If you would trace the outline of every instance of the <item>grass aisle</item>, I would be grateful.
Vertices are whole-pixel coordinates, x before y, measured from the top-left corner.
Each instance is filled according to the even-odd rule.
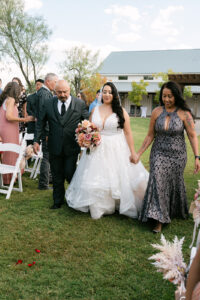
[[[162,275],[155,270],[148,259],[154,252],[151,243],[160,242],[160,235],[152,235],[150,226],[129,218],[121,216],[117,213],[111,216],[106,216],[99,220],[92,220],[88,214],[77,212],[65,206],[55,211],[48,209],[52,203],[51,191],[37,191],[37,182],[29,179],[27,174],[23,178],[24,193],[13,192],[10,200],[5,200],[4,196],[0,195],[0,273],[1,277],[0,286],[0,300],[7,299],[11,300],[16,299],[38,299],[42,300],[51,299],[102,299],[161,300],[167,300],[174,299],[174,285],[162,279]],[[185,236],[183,249],[185,260],[189,262],[189,245],[191,241],[193,226],[193,221],[191,217],[186,221],[182,220],[174,220],[171,224],[164,228],[163,232],[166,238],[172,240],[176,234],[179,238]],[[191,149],[188,144],[188,160],[185,177],[188,199],[191,203],[199,175],[193,175],[193,167],[194,161]],[[136,148],[138,149],[148,129],[149,119],[131,119]],[[149,150],[142,157],[143,164],[148,168]],[[23,260],[22,264],[15,265],[19,259]],[[27,266],[34,261],[37,262],[31,267]],[[42,253],[35,253],[36,247]]]

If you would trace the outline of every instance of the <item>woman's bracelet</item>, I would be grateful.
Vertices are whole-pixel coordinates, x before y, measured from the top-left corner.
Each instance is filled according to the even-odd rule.
[[[200,156],[196,155],[195,154],[195,159],[197,159],[197,157],[200,161]]]

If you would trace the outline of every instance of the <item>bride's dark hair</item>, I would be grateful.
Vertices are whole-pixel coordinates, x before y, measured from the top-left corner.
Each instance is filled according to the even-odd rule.
[[[112,82],[107,82],[103,85],[102,89],[102,93],[105,86],[109,86],[111,88],[111,92],[113,96],[112,105],[111,103],[112,109],[112,111],[117,115],[119,120],[118,122],[119,126],[118,127],[123,129],[124,127],[125,120],[122,107],[120,104],[120,102],[118,92],[115,86]],[[103,95],[102,97],[102,104],[103,102]]]

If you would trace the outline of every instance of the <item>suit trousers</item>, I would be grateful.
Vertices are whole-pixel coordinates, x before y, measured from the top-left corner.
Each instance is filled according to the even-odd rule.
[[[43,137],[42,140],[42,147],[43,157],[41,163],[40,170],[40,174],[38,188],[39,188],[43,189],[48,188],[49,184],[49,174],[50,170],[49,159],[49,154],[48,147],[46,139],[46,137]]]
[[[65,152],[63,152],[59,155],[49,154],[49,158],[52,176],[53,186],[53,196],[54,204],[60,205],[60,204],[64,203],[65,192],[65,188],[64,184],[66,179],[69,184],[70,182],[76,169],[76,165],[78,156],[78,154],[76,154],[68,156],[63,153]]]

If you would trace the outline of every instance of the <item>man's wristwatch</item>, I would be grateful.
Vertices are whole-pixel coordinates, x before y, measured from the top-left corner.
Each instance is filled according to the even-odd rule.
[[[200,156],[196,155],[195,154],[195,160],[197,157],[200,161]]]

